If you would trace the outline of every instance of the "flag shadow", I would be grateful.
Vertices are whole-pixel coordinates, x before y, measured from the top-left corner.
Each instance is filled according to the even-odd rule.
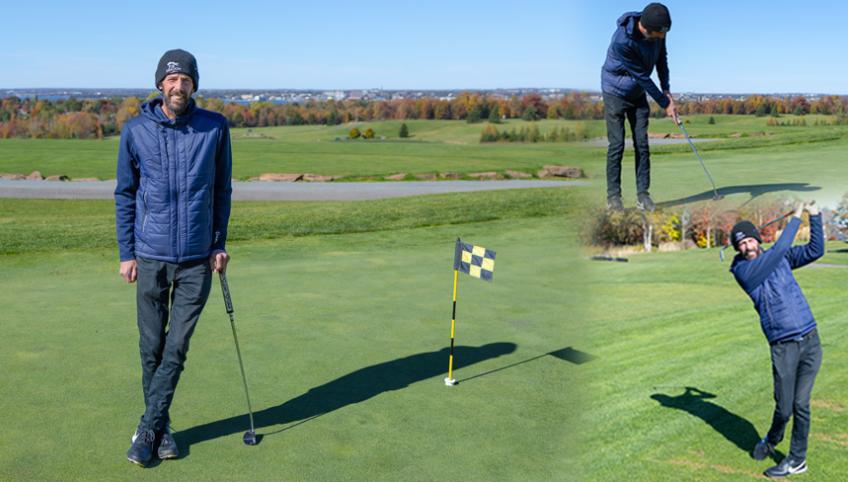
[[[362,368],[319,386],[315,387],[300,395],[279,405],[254,412],[255,429],[298,422],[264,435],[278,433],[344,407],[365,401],[382,393],[405,388],[414,383],[440,375],[444,375],[447,370],[449,350],[445,348],[437,351],[424,352]],[[247,413],[196,426],[174,433],[174,437],[183,455],[188,456],[191,445],[205,441],[245,431],[250,427]],[[477,346],[458,346],[454,348],[454,358],[464,367],[514,352],[517,347],[514,343],[500,342]]]
[[[781,191],[808,192],[822,189],[817,186],[812,186],[807,183],[775,183],[773,184],[762,184],[740,185],[722,187],[717,189],[718,194],[725,197],[729,195],[738,194],[749,194],[751,197],[747,203],[755,198],[769,193]],[[666,208],[674,207],[695,202],[712,200],[714,196],[713,190],[708,190],[703,192],[685,197],[657,203],[657,207]]]
[[[719,405],[706,400],[716,398],[715,394],[703,391],[695,387],[685,387],[685,393],[675,396],[659,393],[652,394],[650,397],[665,407],[684,411],[702,420],[729,441],[735,445],[741,450],[749,454],[761,438],[753,424],[746,419],[730,411]],[[776,463],[783,459],[784,454],[776,450],[771,456]]]
[[[580,365],[596,359],[597,357],[582,351],[569,347],[545,353],[517,362],[462,379],[456,382],[461,383],[477,378],[491,374],[517,366],[531,362],[549,355],[561,360]]]

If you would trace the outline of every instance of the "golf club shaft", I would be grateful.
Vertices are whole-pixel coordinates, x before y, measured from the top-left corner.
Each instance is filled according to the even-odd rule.
[[[717,191],[715,183],[711,175],[698,151],[695,145],[688,134],[682,121],[678,117],[677,122],[691,148],[695,154],[699,161],[711,184],[712,188],[714,192],[714,198],[718,199],[719,195]]]
[[[228,285],[225,273],[222,270],[219,275],[221,285],[226,308],[230,321],[242,378],[248,407],[251,433],[255,433],[252,410],[245,373],[235,326],[234,316],[234,312]]]

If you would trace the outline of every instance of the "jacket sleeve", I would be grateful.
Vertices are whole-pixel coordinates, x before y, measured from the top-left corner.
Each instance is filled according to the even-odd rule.
[[[814,216],[810,216],[810,240],[806,245],[792,247],[787,255],[788,260],[792,269],[800,268],[820,258],[824,255],[824,238],[822,224],[822,216],[819,214]]]
[[[646,71],[638,60],[639,53],[633,47],[630,42],[620,42],[613,42],[613,51],[619,59],[621,64],[628,73],[662,108],[666,108],[669,104],[669,100],[656,85],[650,77],[650,71]],[[667,65],[666,67],[666,78],[667,76]]]
[[[213,203],[214,208],[213,215],[213,238],[212,251],[225,250],[228,226],[231,209],[231,201],[232,187],[231,183],[232,173],[232,155],[229,128],[225,120],[221,131],[216,158],[216,173],[214,182]]]
[[[669,73],[667,57],[666,41],[663,38],[658,60],[656,64],[656,68],[659,80],[660,80],[660,87],[663,92],[670,92]]]
[[[778,241],[769,249],[764,251],[753,260],[740,263],[733,268],[733,273],[737,281],[744,290],[749,294],[762,283],[775,269],[791,249],[791,244],[793,241],[800,225],[800,218],[793,217],[787,225]]]
[[[139,164],[133,151],[131,130],[125,125],[122,131],[120,140],[117,165],[116,186],[114,193],[116,213],[116,230],[120,261],[126,261],[135,259],[134,242],[134,228],[136,213],[136,193],[139,187],[140,177]]]

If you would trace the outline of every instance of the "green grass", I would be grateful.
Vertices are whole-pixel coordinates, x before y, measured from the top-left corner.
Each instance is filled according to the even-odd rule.
[[[587,391],[595,401],[583,415],[582,460],[578,465],[589,468],[588,480],[616,480],[625,474],[629,480],[743,480],[757,477],[770,463],[753,461],[746,452],[768,428],[773,408],[771,372],[768,347],[751,303],[727,270],[730,262],[720,263],[714,250],[632,256],[629,263],[599,263],[591,268],[589,291],[594,294],[585,327],[588,351],[599,357],[584,370]],[[808,457],[810,472],[804,480],[840,480],[848,467],[848,460],[844,456],[848,435],[845,411],[848,394],[848,356],[844,349],[848,319],[844,309],[846,269],[810,267],[794,272],[818,321],[825,359],[813,392],[812,425]],[[821,263],[844,264],[848,258],[844,243],[831,243]],[[687,385],[716,395],[704,400],[683,397]],[[664,406],[651,396],[668,396],[667,403],[676,403],[681,409]],[[784,454],[788,452],[788,439],[777,448]]]
[[[343,176],[347,179],[370,179],[402,172],[417,174],[444,172],[470,173],[479,171],[516,169],[531,173],[548,163],[582,166],[592,179],[604,179],[605,148],[583,143],[513,143],[479,144],[479,135],[485,124],[469,124],[462,121],[407,121],[412,135],[411,139],[397,139],[401,120],[328,126],[277,127],[233,130],[234,174],[237,179],[246,179],[267,172],[310,172],[327,175]],[[738,183],[749,175],[721,165],[726,158],[734,167],[739,156],[749,155],[768,160],[772,152],[793,151],[804,153],[817,148],[845,150],[848,127],[813,126],[814,121],[825,116],[807,116],[809,127],[769,127],[765,117],[718,115],[714,125],[707,124],[709,116],[690,116],[689,133],[696,137],[722,138],[717,142],[700,144],[708,164],[719,163],[715,168],[717,179],[731,183]],[[102,140],[44,140],[16,139],[0,140],[0,172],[28,173],[37,169],[45,175],[65,174],[74,177],[114,178],[117,138]],[[683,179],[675,172],[671,174],[677,185],[690,183],[695,189],[704,183],[687,145],[657,146],[653,148],[658,165],[667,162],[689,166]],[[832,156],[788,163],[781,159],[768,164],[768,172],[785,177],[784,169],[794,170],[799,163],[810,173],[822,171],[832,164]],[[543,132],[554,126],[573,126],[580,122],[592,137],[605,136],[604,121],[544,121],[536,123]],[[371,127],[386,140],[357,141],[340,141],[354,125],[362,129]],[[651,120],[651,133],[679,133],[670,119]],[[499,130],[517,128],[531,124],[524,121],[512,120],[498,126]],[[658,180],[664,182],[662,171],[657,169]],[[625,168],[625,176],[633,170]],[[734,133],[745,137],[733,138]]]
[[[0,479],[121,480],[139,478],[181,480],[550,480],[574,477],[574,438],[580,391],[574,384],[580,370],[592,363],[577,365],[544,354],[566,347],[583,350],[579,340],[581,264],[575,259],[569,218],[549,217],[352,234],[330,235],[232,243],[229,275],[243,356],[262,443],[250,449],[240,442],[246,423],[244,400],[230,330],[217,284],[200,320],[170,416],[186,457],[145,471],[129,464],[123,457],[142,408],[133,289],[118,278],[114,249],[95,249],[0,256],[0,303],[4,308],[4,334],[0,341],[4,393],[0,401]],[[457,387],[444,387],[450,319],[453,241],[457,235],[498,251],[494,283],[460,277],[457,334]]]
[[[604,149],[576,144],[476,144],[480,126],[456,122],[409,122],[412,140],[392,139],[401,122],[365,124],[390,139],[376,143],[334,142],[351,126],[278,128],[233,131],[238,178],[274,170],[352,175],[518,168],[528,170],[552,162],[582,166],[595,182],[593,187],[458,194],[347,203],[235,203],[231,231],[231,284],[253,402],[267,438],[255,449],[242,446],[244,403],[229,329],[217,288],[200,322],[172,413],[183,444],[191,441],[187,458],[141,472],[122,458],[140,408],[133,290],[118,279],[111,201],[0,200],[0,304],[4,310],[0,354],[4,395],[0,400],[0,479],[121,479],[144,477],[175,479],[390,480],[741,480],[757,477],[769,463],[750,460],[746,446],[767,428],[772,408],[769,352],[751,304],[713,250],[631,256],[629,264],[584,261],[576,245],[588,204],[597,205],[603,197]],[[700,147],[729,208],[762,196],[793,195],[832,205],[846,190],[844,127],[765,127],[766,117],[716,116],[716,125],[706,124],[708,116],[692,116],[690,134],[725,139]],[[844,268],[811,267],[795,272],[818,321],[825,361],[815,387],[808,480],[839,480],[846,469],[848,377]],[[513,342],[515,350],[459,368],[460,387],[444,388],[441,360],[448,335],[452,242],[458,236],[498,251],[494,284],[460,278],[458,341],[461,347]],[[115,141],[0,141],[0,172],[40,168],[44,173],[112,177]],[[652,190],[655,200],[678,208],[702,198],[709,185],[695,157],[684,145],[653,148]],[[577,366],[544,354],[569,346],[596,357]],[[831,243],[821,265],[848,266],[848,243]],[[633,153],[627,152],[623,169],[625,202],[633,203]],[[687,385],[716,395],[700,401],[680,397]],[[651,122],[653,132],[676,132],[668,119]],[[664,407],[657,400],[676,400],[683,409]]]
[[[234,242],[295,236],[379,231],[483,221],[563,215],[579,201],[573,188],[540,188],[536,189],[449,194],[382,200],[350,202],[234,202],[229,239]],[[22,253],[115,246],[114,202],[110,201],[92,201],[0,199],[0,254]]]

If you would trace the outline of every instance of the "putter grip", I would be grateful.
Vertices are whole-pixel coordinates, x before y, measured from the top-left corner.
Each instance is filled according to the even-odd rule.
[[[223,272],[219,272],[219,277],[226,309],[227,313],[231,315],[234,311],[233,308],[229,289],[227,281],[226,276]]]

